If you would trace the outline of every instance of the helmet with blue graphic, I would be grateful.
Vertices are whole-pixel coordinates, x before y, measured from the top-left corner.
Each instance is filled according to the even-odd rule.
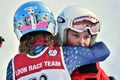
[[[56,26],[56,25],[53,13],[52,12],[44,3],[37,1],[30,1],[28,2],[27,2],[23,4],[19,7],[15,13],[14,18],[14,30],[19,40],[21,40],[22,37],[27,34],[32,32],[41,31],[46,31],[52,34],[53,35],[55,34]]]
[[[88,29],[91,35],[92,35],[91,44],[92,46],[94,43],[98,32],[100,32],[100,22],[99,20],[94,13],[93,13],[89,10],[83,7],[77,6],[70,6],[66,8],[58,15],[57,19],[58,29],[58,34],[61,40],[65,45],[66,43],[67,38],[66,40],[66,38],[68,29],[71,29],[77,32],[82,32],[87,29],[87,31]],[[72,25],[78,22],[82,22],[83,21],[88,21],[94,24],[95,25],[90,26],[92,25],[88,26],[90,25],[78,26],[76,26]]]

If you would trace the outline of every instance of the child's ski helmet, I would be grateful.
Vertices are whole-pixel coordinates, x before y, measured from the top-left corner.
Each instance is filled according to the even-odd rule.
[[[100,23],[98,19],[95,14],[94,14],[90,11],[88,9],[78,6],[70,6],[66,8],[65,8],[59,15],[57,19],[58,27],[58,34],[62,42],[66,44],[66,40],[67,32],[68,29],[71,29],[78,32],[82,32],[86,29],[90,29],[89,30],[92,36],[91,45],[94,43],[98,32],[100,32]],[[96,23],[96,27],[95,25],[94,30],[93,27],[86,26],[81,28],[77,28],[73,27],[73,22],[78,21],[82,21],[85,20],[89,21],[93,23]]]
[[[20,6],[17,10],[14,16],[14,30],[19,40],[25,35],[28,33],[34,32],[37,31],[46,31],[52,34],[55,34],[55,29],[56,25],[53,13],[51,11],[44,3],[36,1],[31,1],[27,2]]]

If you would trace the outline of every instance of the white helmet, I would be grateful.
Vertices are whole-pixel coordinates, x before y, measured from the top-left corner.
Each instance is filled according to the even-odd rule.
[[[78,6],[70,6],[66,8],[59,14],[58,18],[57,16],[58,30],[58,35],[63,43],[66,44],[66,40],[67,32],[68,29],[71,29],[78,32],[83,32],[84,30],[89,29],[90,33],[94,36],[92,36],[91,45],[95,42],[95,38],[96,38],[98,32],[100,32],[100,23],[98,19],[95,14],[92,13],[92,12],[85,8]],[[87,20],[93,22],[91,23],[96,23],[95,29],[93,29],[95,30],[91,29],[91,27],[87,26],[81,29],[74,28],[73,25],[72,25],[74,21],[84,21],[82,20]]]

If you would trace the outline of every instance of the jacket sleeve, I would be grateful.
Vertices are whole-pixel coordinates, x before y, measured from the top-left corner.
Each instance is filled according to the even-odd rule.
[[[110,51],[106,45],[102,42],[98,42],[96,43],[92,46],[90,48],[91,51],[94,56],[94,59],[93,60],[91,59],[93,62],[102,61],[103,61],[110,55]]]
[[[12,60],[11,60],[8,65],[7,68],[6,76],[6,80],[13,80],[13,69],[12,64]]]
[[[80,46],[63,46],[63,53],[66,66],[68,69],[70,75],[74,69],[83,65],[93,63],[100,61],[103,61],[104,60],[109,56],[110,52],[106,45],[102,42],[98,42],[96,43],[92,46],[88,48]]]

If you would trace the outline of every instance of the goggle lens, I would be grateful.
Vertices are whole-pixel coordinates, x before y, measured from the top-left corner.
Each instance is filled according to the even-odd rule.
[[[79,17],[74,19],[72,24],[72,28],[76,30],[81,32],[82,31],[88,29],[89,29],[92,34],[95,34],[100,31],[100,25],[98,20],[94,18],[86,16],[82,17]],[[86,24],[85,22],[86,20]],[[83,23],[82,24],[82,22],[83,22]],[[88,22],[89,22],[89,23],[88,24]]]

